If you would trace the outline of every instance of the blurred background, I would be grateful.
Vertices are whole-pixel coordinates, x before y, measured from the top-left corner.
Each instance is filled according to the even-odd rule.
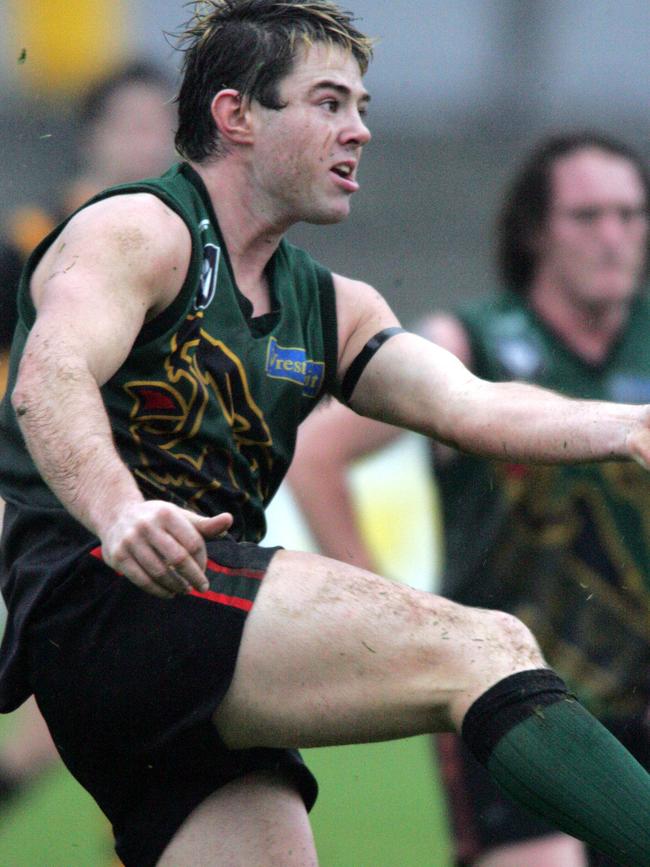
[[[333,269],[376,284],[407,325],[428,310],[487,292],[493,285],[492,226],[500,195],[523,155],[542,136],[561,129],[590,127],[622,137],[650,160],[648,83],[650,76],[650,3],[640,0],[348,0],[362,30],[378,38],[374,62],[365,81],[373,97],[368,121],[374,137],[363,158],[360,193],[354,199],[352,219],[340,226],[294,228],[291,238]],[[56,210],[65,180],[76,172],[76,99],[86,86],[124,60],[138,58],[163,64],[174,78],[180,61],[168,35],[178,30],[190,12],[182,0],[0,0],[0,215],[33,202]],[[427,738],[393,744],[308,752],[323,792],[313,815],[323,867],[445,867],[449,864],[445,819]],[[16,867],[69,867],[113,864],[107,827],[86,795],[58,767],[0,816],[0,864]],[[438,555],[429,542],[437,508],[424,484],[423,452],[411,441],[406,449],[360,469],[356,489],[378,559],[393,577],[433,589]],[[283,491],[271,507],[269,542],[308,548],[312,543]],[[417,501],[421,525],[395,523],[395,490]],[[0,734],[11,730],[11,718],[0,722]]]
[[[593,126],[622,136],[648,156],[649,148],[650,3],[641,0],[349,0],[362,29],[378,38],[375,60],[365,81],[373,96],[369,120],[375,137],[364,157],[361,173],[362,190],[354,200],[353,217],[345,226],[297,230],[293,236],[332,268],[370,280],[387,295],[397,312],[407,323],[432,304],[483,292],[492,282],[490,243],[492,222],[498,194],[522,153],[541,135],[566,126]],[[3,158],[0,165],[0,202],[7,206],[36,198],[45,203],[56,198],[60,179],[74,169],[71,105],[76,91],[120,59],[135,56],[156,60],[176,71],[179,58],[164,33],[176,31],[188,15],[188,6],[181,0],[2,0],[0,7],[0,132]]]

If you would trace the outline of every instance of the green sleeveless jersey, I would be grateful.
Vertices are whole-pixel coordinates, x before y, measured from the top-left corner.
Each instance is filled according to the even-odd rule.
[[[161,178],[111,188],[90,201],[124,193],[147,192],[158,196],[186,222],[192,238],[191,264],[181,292],[169,308],[143,328],[127,360],[101,390],[117,447],[147,499],[165,499],[208,516],[226,510],[234,515],[233,535],[242,540],[259,541],[265,533],[264,509],[279,486],[292,457],[297,427],[324,393],[333,388],[337,358],[335,300],[331,274],[302,251],[283,240],[267,266],[272,312],[253,319],[251,303],[239,292],[209,196],[199,176],[186,164],[177,164]],[[61,506],[41,479],[24,446],[10,402],[6,397],[0,411],[0,432],[4,442],[0,458],[0,493],[10,502],[54,511]],[[23,276],[19,300],[20,323],[10,362],[9,392],[15,379],[18,360],[35,315],[28,290],[30,276],[46,248],[54,241],[65,222],[34,251]]]
[[[462,454],[437,470],[444,517],[446,556],[443,593],[462,603],[514,612],[532,628],[550,664],[560,672],[592,710],[616,718],[640,712],[650,696],[650,475],[636,464],[623,462],[566,466],[535,466],[492,462]],[[571,396],[636,403],[650,403],[650,306],[644,296],[635,301],[627,328],[602,365],[591,366],[572,353],[517,296],[506,294],[468,307],[459,313],[470,337],[475,373],[486,380],[527,380]]]

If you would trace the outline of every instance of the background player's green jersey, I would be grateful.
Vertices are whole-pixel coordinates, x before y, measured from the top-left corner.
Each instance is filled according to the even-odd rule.
[[[445,527],[446,560],[443,593],[466,604],[509,610],[530,625],[550,664],[558,670],[594,711],[615,718],[637,713],[647,704],[650,691],[650,476],[636,464],[623,462],[560,466],[538,466],[492,462],[463,454],[438,468]],[[590,365],[571,352],[517,296],[507,294],[470,306],[459,313],[470,337],[475,373],[489,380],[527,380],[572,396],[636,403],[650,402],[650,306],[643,296],[635,301],[627,328],[602,365]]]

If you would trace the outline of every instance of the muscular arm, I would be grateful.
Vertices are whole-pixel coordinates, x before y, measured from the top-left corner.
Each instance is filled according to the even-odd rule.
[[[190,253],[190,236],[182,221],[154,197],[140,194],[109,199],[85,209],[68,224],[38,265],[32,279],[31,293],[38,314],[26,345],[12,399],[26,443],[44,479],[69,512],[101,539],[105,560],[144,589],[163,597],[191,586],[205,587],[205,551],[201,533],[225,529],[230,517],[208,520],[163,502],[145,502],[131,473],[117,453],[99,389],[124,362],[144,322],[165,308],[177,294],[186,274]]]
[[[351,405],[357,412],[424,434],[468,452],[506,460],[552,463],[635,458],[646,465],[650,465],[650,417],[647,407],[569,399],[539,387],[519,382],[493,383],[477,378],[454,355],[416,335],[400,334],[388,341],[376,354],[365,369],[352,396]]]
[[[494,383],[479,379],[453,353],[417,335],[405,333],[392,337],[375,353],[362,373],[350,398],[350,406],[360,414],[418,432],[466,451],[507,460],[546,462],[576,462],[624,458],[650,465],[650,411],[648,407],[593,401],[571,400],[537,386],[517,382]],[[341,350],[339,372],[342,377],[361,348],[376,331],[395,324],[395,317],[369,286],[339,278],[337,293]],[[356,301],[356,310],[349,309]]]

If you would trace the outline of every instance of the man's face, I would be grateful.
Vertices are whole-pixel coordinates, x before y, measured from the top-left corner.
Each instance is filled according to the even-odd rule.
[[[636,167],[626,159],[595,148],[586,148],[556,160],[551,172],[551,200],[545,227],[538,237],[538,259],[535,280],[542,278],[557,291],[567,293],[577,303],[589,306],[609,305],[627,301],[636,290],[645,260],[648,225],[644,187]]]
[[[333,223],[344,219],[349,213],[351,196],[359,189],[356,176],[362,148],[371,138],[363,118],[369,98],[363,86],[359,65],[352,55],[336,47],[318,43],[307,49],[300,50],[292,71],[280,82],[279,93],[284,109],[271,111],[253,102],[252,110],[256,128],[254,146],[251,153],[251,174],[256,206],[262,208],[264,216],[275,223],[289,225],[300,220],[315,223]]]

